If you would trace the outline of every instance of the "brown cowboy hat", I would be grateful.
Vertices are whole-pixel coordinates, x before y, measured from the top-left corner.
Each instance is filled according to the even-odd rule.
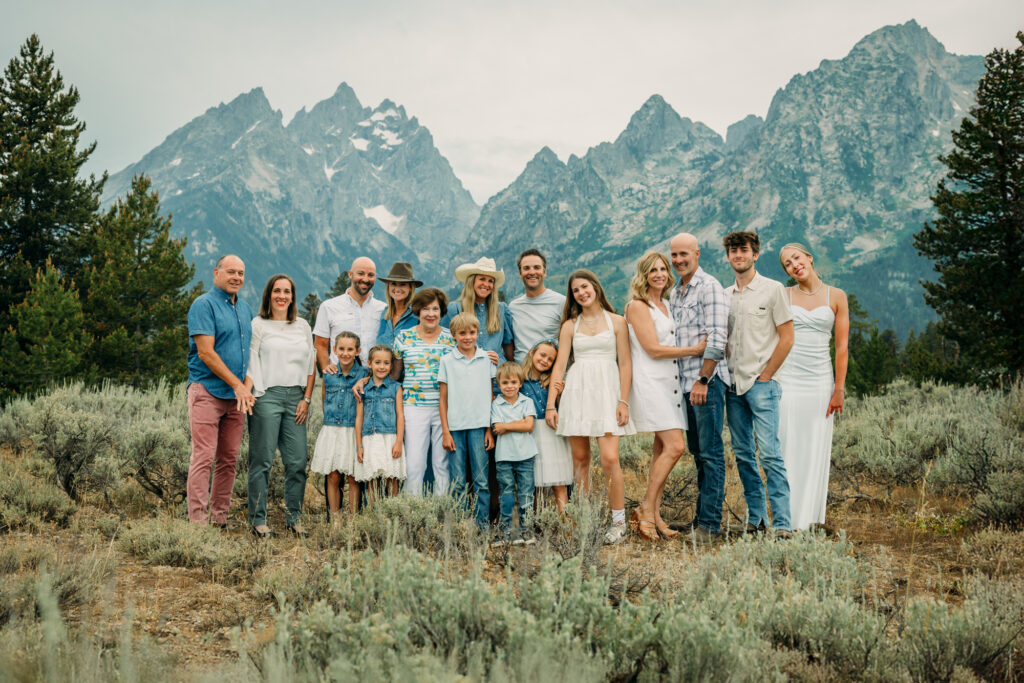
[[[413,278],[413,269],[410,263],[406,262],[395,262],[392,266],[387,276],[378,278],[384,282],[405,283],[411,284],[414,287],[421,287],[424,283]]]

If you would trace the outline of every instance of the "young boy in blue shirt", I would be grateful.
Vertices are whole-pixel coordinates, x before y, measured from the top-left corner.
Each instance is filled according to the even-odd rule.
[[[520,389],[527,376],[520,363],[506,362],[497,369],[497,381],[501,394],[491,404],[491,423],[497,442],[495,455],[500,493],[500,528],[503,537],[498,539],[496,543],[510,542],[514,544],[531,543],[535,540],[529,521],[533,506],[534,492],[534,466],[537,450],[532,433],[536,411],[532,400],[520,394]],[[513,533],[511,526],[513,509],[518,501],[520,530]]]
[[[479,529],[486,529],[489,524],[490,493],[488,487],[488,450],[495,446],[490,427],[492,380],[495,376],[495,367],[487,352],[477,346],[479,323],[473,313],[459,313],[450,322],[450,331],[456,342],[456,347],[441,358],[438,373],[443,449],[456,452],[449,459],[450,491],[455,498],[463,497],[468,510],[469,500],[467,489],[467,463],[476,500],[474,517]]]

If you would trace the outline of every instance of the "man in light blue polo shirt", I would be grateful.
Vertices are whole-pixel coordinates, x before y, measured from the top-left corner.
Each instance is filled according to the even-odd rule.
[[[464,497],[468,507],[467,482],[467,456],[476,499],[475,520],[480,529],[487,528],[489,521],[490,495],[488,485],[488,450],[494,446],[490,426],[490,406],[492,395],[492,379],[497,373],[488,353],[477,345],[479,322],[473,314],[462,312],[450,321],[450,330],[458,346],[441,358],[438,373],[443,449],[456,452],[448,460],[449,467],[450,491],[455,498]]]
[[[539,250],[530,248],[521,253],[517,262],[519,273],[526,292],[513,300],[508,307],[511,316],[514,339],[514,360],[521,364],[527,354],[540,340],[558,337],[566,296],[545,287],[546,269],[546,259]]]
[[[189,375],[187,391],[192,448],[187,483],[188,514],[190,521],[226,526],[239,449],[244,429],[245,413],[250,413],[256,399],[244,384],[248,367],[252,314],[250,307],[237,296],[244,283],[244,264],[238,256],[227,255],[220,258],[213,272],[214,287],[194,301],[188,313],[189,343],[188,361]]]

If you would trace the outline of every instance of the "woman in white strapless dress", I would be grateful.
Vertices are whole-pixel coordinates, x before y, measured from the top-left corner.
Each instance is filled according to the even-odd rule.
[[[551,381],[553,387],[564,379],[565,384],[559,408],[555,410],[556,392],[550,390],[545,415],[547,423],[558,435],[568,437],[572,453],[576,483],[584,495],[590,492],[590,438],[596,436],[612,514],[612,522],[605,536],[605,543],[619,543],[625,535],[624,484],[618,456],[619,436],[637,433],[630,418],[628,399],[632,375],[627,325],[624,318],[615,314],[596,276],[588,270],[577,270],[569,276],[567,299],[560,331],[558,353]],[[568,367],[571,355],[574,365]]]
[[[792,528],[806,530],[813,524],[823,524],[825,520],[833,429],[833,415],[843,409],[848,356],[849,312],[846,294],[840,289],[824,285],[813,266],[813,257],[804,245],[790,243],[780,250],[780,260],[787,273],[797,281],[797,285],[789,289],[794,325],[794,345],[775,377],[783,388],[779,407],[781,446],[791,492],[790,499]],[[835,327],[835,370],[834,375],[828,346]]]
[[[665,303],[674,281],[669,261],[665,254],[650,252],[640,259],[630,289],[630,300],[626,307],[625,314],[628,325],[633,376],[630,393],[630,403],[633,421],[638,431],[655,433],[646,496],[634,511],[633,518],[638,534],[645,539],[671,538],[680,533],[669,528],[660,515],[661,497],[670,472],[685,451],[684,431],[687,427],[683,396],[678,374],[677,358],[703,354],[706,343],[684,348],[675,346],[675,324]]]

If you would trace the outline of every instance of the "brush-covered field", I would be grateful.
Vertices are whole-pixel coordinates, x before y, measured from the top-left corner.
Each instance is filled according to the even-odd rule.
[[[535,546],[491,548],[452,500],[392,498],[333,527],[325,521],[321,478],[311,475],[306,495],[306,540],[283,534],[259,541],[247,533],[243,445],[228,531],[192,526],[183,519],[189,446],[184,387],[161,385],[149,390],[73,385],[9,404],[0,415],[0,680],[158,681],[341,680],[748,680],[1024,681],[1024,387],[993,391],[897,382],[881,396],[851,401],[836,425],[828,520],[823,528],[785,540],[744,535],[742,490],[727,446],[726,540],[704,546],[692,535],[652,544],[632,535],[617,548],[599,545],[605,521],[600,470],[594,469],[596,500],[575,500],[563,518],[545,507],[536,518],[541,534]],[[663,513],[668,520],[689,520],[697,490],[692,463],[685,455],[666,489]],[[621,453],[629,498],[641,497],[652,439],[643,435],[624,440]],[[283,482],[278,462],[272,478],[270,525],[283,533]],[[315,404],[310,422],[310,452],[321,420]]]

